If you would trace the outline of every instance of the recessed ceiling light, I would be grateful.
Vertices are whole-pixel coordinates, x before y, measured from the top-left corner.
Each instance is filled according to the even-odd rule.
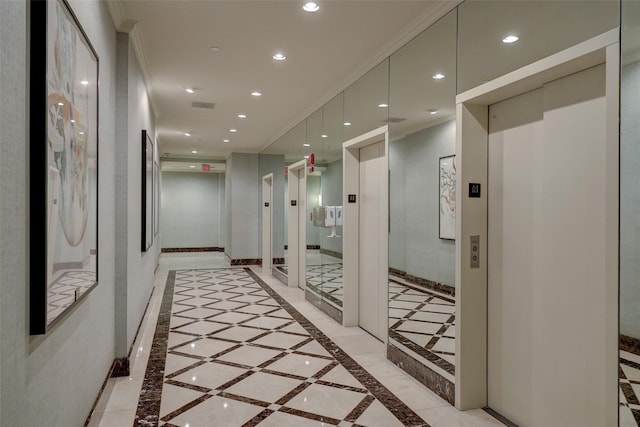
[[[56,105],[60,106],[64,106],[64,103],[62,102],[60,102]]]
[[[306,143],[304,143],[303,146],[306,147],[310,147],[310,144]]]
[[[351,122],[344,122],[344,126],[351,126]]]
[[[195,150],[192,150],[191,152],[192,154],[196,154],[199,153]]]
[[[235,129],[229,129],[229,133],[230,132],[234,133],[238,131]]]
[[[262,95],[261,92],[257,91],[253,91],[252,93],[251,91],[251,95],[257,97],[261,96]]]
[[[195,168],[195,165],[191,165],[188,167],[192,168]]]
[[[319,10],[319,6],[317,3],[309,1],[310,2],[305,3],[302,9],[308,12],[315,12]]]
[[[322,138],[326,138],[329,136],[325,134],[322,134],[321,136]]]
[[[432,78],[437,80],[438,79],[442,79],[446,76],[445,75],[441,73],[437,73],[433,75]]]
[[[223,143],[228,143],[231,141],[229,139],[225,139],[224,138]]]
[[[286,56],[281,53],[277,53],[273,55],[273,59],[277,60],[278,61],[282,61],[286,59]]]
[[[186,88],[185,91],[190,94],[192,94],[196,91],[192,88]]]
[[[81,83],[83,85],[88,85],[89,83],[89,81],[87,80],[82,80]]]
[[[238,116],[236,117],[240,118],[244,118],[248,117],[244,114],[238,114]]]
[[[192,135],[188,132],[185,132],[184,135],[186,136],[190,136]]]
[[[383,108],[387,108],[388,106],[388,104],[384,103],[382,103],[378,105],[378,107]]]
[[[427,110],[430,115],[434,115],[439,111],[436,109],[431,109]]]
[[[222,49],[221,48],[216,46],[212,46],[211,48],[210,46],[210,50],[213,52],[218,52]]]
[[[516,35],[511,34],[509,35],[508,35],[502,39],[502,42],[508,44],[513,43],[519,40],[519,37]]]

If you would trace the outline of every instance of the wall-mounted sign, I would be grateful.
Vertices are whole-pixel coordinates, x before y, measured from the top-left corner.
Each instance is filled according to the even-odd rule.
[[[348,203],[356,203],[356,195],[354,194],[349,194],[348,197]]]
[[[469,197],[472,198],[480,198],[481,196],[481,184],[479,183],[469,183]]]
[[[265,207],[269,207],[269,202],[265,202],[264,205]]]
[[[297,206],[297,200],[291,200],[291,206]]]

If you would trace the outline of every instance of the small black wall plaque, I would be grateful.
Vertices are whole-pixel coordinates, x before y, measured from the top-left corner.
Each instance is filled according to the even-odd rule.
[[[356,203],[356,195],[354,194],[349,194],[348,197],[348,203]]]
[[[291,200],[291,206],[297,206],[297,200]]]
[[[265,202],[264,205],[265,207],[269,207],[269,202]]]
[[[469,183],[469,197],[472,198],[480,198],[481,196],[481,184],[479,183]]]

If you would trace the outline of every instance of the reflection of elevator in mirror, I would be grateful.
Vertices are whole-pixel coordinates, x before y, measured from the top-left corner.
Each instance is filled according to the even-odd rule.
[[[344,326],[359,326],[385,343],[388,335],[388,150],[388,140],[387,125],[343,143],[344,175],[343,209],[344,213]]]
[[[306,184],[307,164],[305,159],[289,166],[288,171],[288,269],[288,286],[305,289],[306,285]]]

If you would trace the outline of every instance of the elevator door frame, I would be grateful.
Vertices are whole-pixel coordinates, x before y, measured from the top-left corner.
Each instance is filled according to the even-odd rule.
[[[607,170],[606,185],[609,202],[607,208],[606,241],[607,249],[606,267],[605,309],[606,315],[605,334],[606,348],[611,348],[602,367],[606,372],[606,395],[611,398],[606,404],[603,425],[617,425],[618,407],[617,353],[618,339],[618,172],[619,150],[618,138],[619,30],[615,29],[505,75],[458,95],[456,99],[457,111],[456,153],[457,157],[456,270],[456,383],[455,406],[461,410],[486,407],[487,403],[487,240],[487,175],[489,106],[501,101],[541,87],[544,83],[564,77],[602,63],[606,63],[607,136],[606,154]],[[479,268],[471,268],[471,236],[480,236]],[[481,198],[471,198],[468,194],[471,183],[481,184]]]
[[[385,125],[343,143],[343,241],[344,245],[343,266],[344,299],[343,304],[343,326],[359,326],[359,262],[360,256],[359,233],[360,169],[360,148],[384,141],[384,150],[383,165],[385,178],[381,186],[381,205],[388,206],[389,187],[388,189],[388,164],[389,147],[388,126]],[[380,255],[380,261],[378,269],[380,277],[388,278],[388,231],[389,211],[386,209],[381,212]],[[384,279],[384,287],[387,291],[381,310],[384,317],[388,319],[388,280]],[[388,337],[388,325],[380,333],[380,337],[386,344]],[[355,202],[349,202],[349,195],[355,196]]]
[[[306,159],[293,164],[288,167],[288,198],[287,202],[288,216],[288,258],[287,262],[288,274],[288,287],[300,287],[306,290],[306,181],[307,163]]]
[[[262,212],[262,268],[271,271],[273,262],[272,251],[272,239],[273,217],[272,213],[273,209],[272,205],[273,193],[273,173],[271,173],[262,177],[262,199],[263,203]]]

